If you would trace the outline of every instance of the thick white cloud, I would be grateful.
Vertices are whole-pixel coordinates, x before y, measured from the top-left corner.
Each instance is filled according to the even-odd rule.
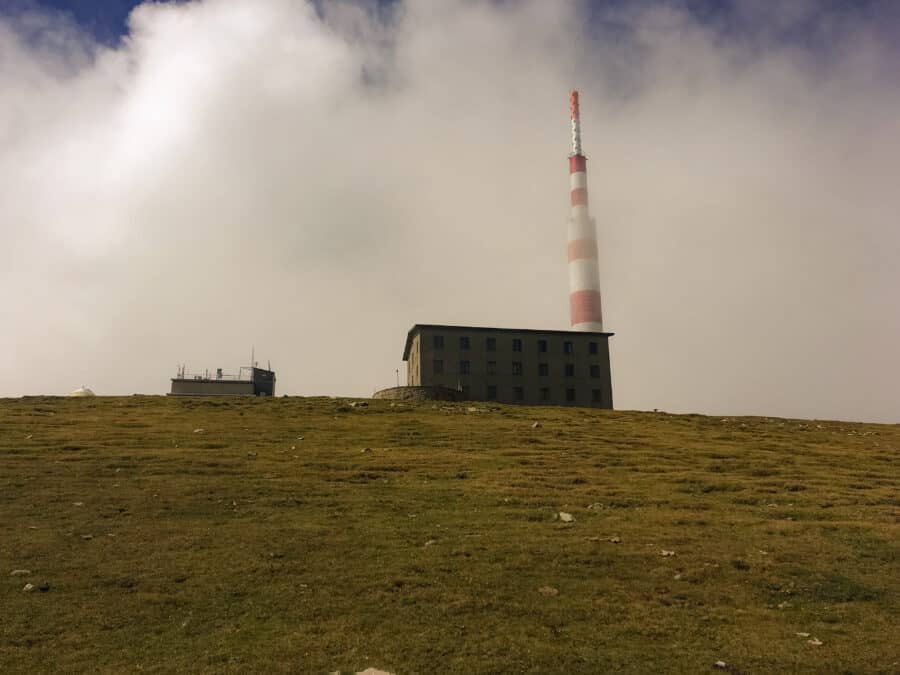
[[[207,0],[180,4],[147,3],[132,12],[129,36],[116,48],[98,46],[62,19],[37,14],[0,18],[0,233],[4,242],[0,278],[0,395],[64,392],[85,382],[99,393],[164,392],[178,361],[200,368],[243,364],[250,344],[277,369],[282,394],[365,394],[393,382],[406,330],[415,322],[566,328],[565,219],[567,215],[568,87],[581,88],[592,207],[599,224],[606,325],[613,331],[614,390],[619,408],[897,420],[900,362],[899,266],[900,87],[893,76],[898,62],[877,11],[821,13],[812,2],[789,2],[777,16],[761,16],[750,2],[724,20],[703,23],[671,4],[589,13],[587,5],[538,1],[488,4],[453,0],[407,0],[386,11],[374,3]]]

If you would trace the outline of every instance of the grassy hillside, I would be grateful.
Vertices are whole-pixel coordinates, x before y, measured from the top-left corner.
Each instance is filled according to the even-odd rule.
[[[193,672],[346,673],[376,667],[396,673],[483,673],[714,672],[720,659],[731,673],[899,673],[900,660],[900,427],[758,418],[727,418],[549,408],[487,407],[481,404],[395,405],[379,400],[364,408],[329,399],[219,400],[130,398],[0,400],[0,672]],[[559,511],[574,515],[574,523],[561,522]]]

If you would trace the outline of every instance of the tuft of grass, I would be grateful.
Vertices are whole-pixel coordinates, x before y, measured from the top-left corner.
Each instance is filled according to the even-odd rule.
[[[721,659],[735,672],[895,672],[900,666],[900,647],[893,636],[900,621],[900,514],[898,510],[900,427],[766,418],[732,418],[573,409],[422,403],[350,405],[351,398],[187,399],[136,396],[124,398],[62,399],[38,397],[0,401],[0,672],[356,672],[372,666],[395,673],[588,673],[707,672]],[[814,634],[824,644],[812,647],[796,633]]]

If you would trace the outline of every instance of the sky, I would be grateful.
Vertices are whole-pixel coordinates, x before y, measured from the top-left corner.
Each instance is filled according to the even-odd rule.
[[[0,12],[0,396],[63,394],[85,384],[100,394],[165,393],[179,363],[197,371],[246,366],[252,345],[260,363],[272,362],[281,395],[365,395],[394,383],[407,330],[416,322],[563,329],[568,325],[566,223],[568,212],[568,89],[579,88],[592,215],[597,219],[605,327],[610,330],[614,396],[617,408],[899,422],[900,266],[900,115],[900,10],[895,3],[795,0],[774,4],[751,1],[472,2],[465,0],[268,0],[215,0],[143,3],[6,0]]]

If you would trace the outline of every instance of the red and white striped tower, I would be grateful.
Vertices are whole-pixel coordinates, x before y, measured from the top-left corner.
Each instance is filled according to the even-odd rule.
[[[598,249],[595,223],[589,214],[586,172],[586,158],[582,153],[578,90],[573,90],[570,95],[572,136],[572,153],[569,157],[571,197],[571,214],[568,227],[568,246],[570,301],[570,323],[573,330],[603,332],[598,260]]]

